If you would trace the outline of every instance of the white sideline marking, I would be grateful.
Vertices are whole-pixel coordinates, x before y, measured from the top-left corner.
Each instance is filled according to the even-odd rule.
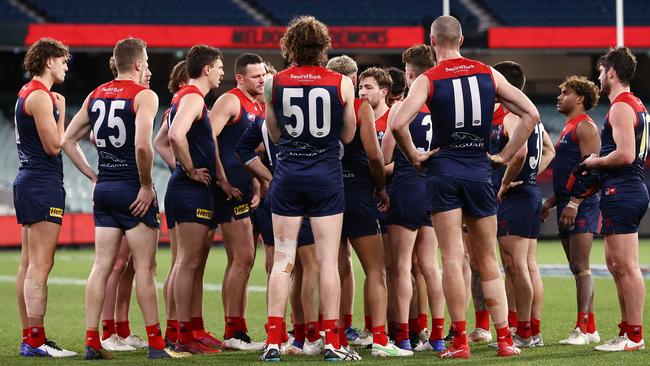
[[[543,277],[573,278],[573,275],[566,264],[544,264],[538,266]],[[50,277],[48,280],[48,285],[61,285],[86,286],[87,279],[83,279],[64,277]],[[598,278],[611,278],[611,275],[605,265],[599,264],[597,265],[591,265],[592,276]],[[205,291],[222,291],[222,284],[217,284],[205,283],[203,287]],[[15,283],[15,276],[9,275],[0,275],[0,283]],[[641,271],[644,279],[650,279],[650,266],[646,265],[641,265]],[[248,286],[248,292],[266,292],[266,286]],[[162,290],[162,283],[158,283],[157,288]]]
[[[82,286],[86,286],[87,280],[83,279],[64,277],[50,277],[48,280],[48,285],[59,285]],[[203,287],[205,291],[221,291],[223,285],[219,284],[215,284],[205,283]],[[7,275],[0,275],[0,283],[15,283],[15,276]],[[266,286],[248,286],[248,292],[266,292]],[[157,284],[157,289],[162,289],[163,286],[161,282]]]

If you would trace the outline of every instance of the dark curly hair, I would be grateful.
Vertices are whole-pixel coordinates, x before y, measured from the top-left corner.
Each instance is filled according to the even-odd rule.
[[[186,60],[181,60],[174,66],[170,74],[170,79],[168,85],[168,90],[172,93],[176,93],[180,88],[180,83],[182,82],[186,83],[188,81],[188,77],[186,69]]]
[[[282,54],[288,61],[301,66],[310,65],[324,65],[327,61],[327,52],[331,47],[331,42],[326,25],[319,21],[314,16],[299,16],[291,20],[283,36],[280,41]]]
[[[32,77],[42,75],[46,70],[48,58],[68,57],[70,54],[68,46],[57,40],[50,38],[40,38],[38,41],[31,45],[25,56],[23,64],[25,70],[29,72]]]
[[[630,49],[626,47],[618,47],[614,48],[610,48],[607,53],[601,56],[600,57],[597,64],[597,68],[603,66],[606,71],[611,68],[614,69],[620,81],[625,84],[629,84],[634,76],[637,63],[636,57],[632,53]]]
[[[559,85],[559,88],[564,89],[570,89],[574,91],[577,95],[583,97],[583,105],[586,111],[590,110],[597,105],[599,98],[599,88],[595,84],[595,83],[589,80],[586,77],[573,75],[566,78],[566,79],[563,83]]]

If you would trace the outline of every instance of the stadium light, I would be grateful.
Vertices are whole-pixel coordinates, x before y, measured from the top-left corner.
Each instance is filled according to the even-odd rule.
[[[617,43],[617,47],[621,47],[624,46],[624,23],[623,4],[623,0],[616,0],[616,31]]]
[[[450,15],[450,0],[443,0],[442,5],[443,3],[443,9],[442,14],[445,15]],[[623,1],[621,0],[616,0],[619,1]]]

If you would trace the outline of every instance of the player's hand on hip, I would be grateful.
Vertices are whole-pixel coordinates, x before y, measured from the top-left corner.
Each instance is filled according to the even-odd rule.
[[[390,200],[388,195],[385,190],[375,192],[375,195],[380,201],[377,205],[379,212],[383,213],[387,213],[390,209]]]
[[[514,182],[510,182],[509,184],[505,185],[502,184],[497,194],[497,199],[499,203],[503,203],[503,198],[508,191],[512,188],[522,184],[524,182],[522,181],[516,181]]]
[[[541,216],[541,222],[545,222],[547,218],[548,218],[550,214],[551,208],[545,205],[542,205]]]
[[[229,201],[233,199],[241,200],[243,195],[241,191],[237,188],[232,186],[228,181],[222,180],[218,180],[217,184],[227,196],[227,200]]]
[[[199,168],[195,169],[191,170],[193,171],[187,173],[190,179],[194,180],[207,186],[209,186],[211,179],[210,173],[208,169],[206,168]]]
[[[433,156],[438,153],[438,152],[440,148],[435,148],[435,149],[421,153],[418,154],[416,160],[412,162],[414,166],[417,170],[424,170],[424,163],[430,159]]]
[[[577,213],[577,208],[570,206],[572,205],[567,205],[563,210],[560,217],[559,222],[559,227],[564,230],[572,230],[575,225],[575,220]]]
[[[498,154],[492,155],[488,153],[487,155],[491,162],[492,167],[497,168],[507,165],[507,162],[506,162],[501,154]]]
[[[152,186],[141,186],[135,201],[129,207],[133,216],[139,217],[143,217],[148,211],[151,206],[157,204],[156,201],[157,200],[156,193]]]

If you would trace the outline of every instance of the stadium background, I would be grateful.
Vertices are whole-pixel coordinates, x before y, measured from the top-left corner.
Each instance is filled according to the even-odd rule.
[[[18,167],[13,128],[14,109],[17,91],[29,78],[22,68],[22,60],[27,47],[40,37],[49,36],[63,41],[71,47],[72,55],[65,83],[52,89],[66,96],[68,122],[91,89],[111,78],[107,62],[116,40],[130,35],[142,38],[149,43],[150,66],[152,73],[151,88],[159,94],[161,112],[168,106],[171,96],[166,87],[170,69],[194,43],[206,43],[220,48],[224,52],[225,78],[220,88],[207,97],[209,106],[222,93],[235,85],[233,67],[234,60],[241,52],[256,52],[280,70],[287,65],[279,53],[279,42],[284,25],[295,15],[312,14],[330,26],[334,46],[329,55],[348,54],[357,60],[361,71],[369,66],[401,66],[401,51],[414,44],[428,41],[429,23],[443,12],[443,0],[327,0],[308,1],[290,0],[220,0],[216,1],[132,0],[95,1],[83,0],[0,0],[0,174],[0,246],[15,246],[20,244],[20,231],[13,215],[12,183]],[[616,0],[527,1],[509,0],[450,0],[448,11],[462,21],[465,37],[463,55],[492,64],[504,60],[514,60],[522,65],[527,77],[526,91],[540,111],[545,126],[555,141],[564,124],[564,117],[554,110],[559,83],[569,74],[585,75],[596,82],[596,59],[607,47],[616,45]],[[65,185],[67,193],[66,214],[60,240],[61,244],[88,244],[93,242],[91,185],[64,156]],[[624,0],[625,44],[632,48],[639,63],[631,89],[648,104],[650,96],[650,0]],[[169,172],[157,156],[154,171],[155,186],[160,195],[165,192]],[[599,105],[590,115],[601,126],[609,104],[608,98],[601,98]],[[82,146],[92,165],[96,163],[97,155],[89,141],[83,141]],[[538,179],[546,195],[550,192],[551,175],[549,170]],[[544,237],[553,237],[556,229],[554,220],[547,220],[542,229]],[[650,218],[648,214],[641,228],[641,235],[650,236]],[[166,228],[162,229],[161,241],[167,241]]]

